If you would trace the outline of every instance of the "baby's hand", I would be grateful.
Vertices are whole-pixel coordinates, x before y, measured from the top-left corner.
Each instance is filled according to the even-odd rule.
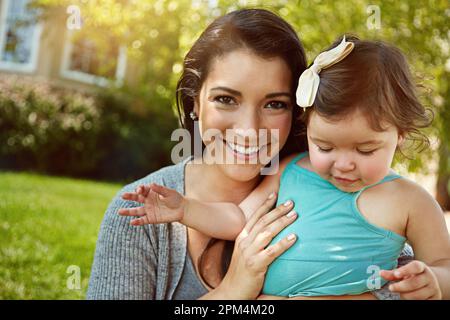
[[[399,281],[389,286],[390,291],[399,293],[401,299],[410,300],[429,300],[442,299],[442,293],[437,279],[431,268],[421,261],[415,260],[399,268],[392,270],[384,270],[380,271],[380,276],[389,281]]]
[[[119,210],[119,215],[126,216],[137,216],[141,218],[131,220],[130,224],[136,226],[147,224],[151,224],[164,223],[182,220],[184,215],[184,197],[176,191],[153,183],[147,186],[140,186],[133,192],[124,193],[121,197],[125,200],[132,200],[144,204],[143,206],[135,208],[124,208]]]

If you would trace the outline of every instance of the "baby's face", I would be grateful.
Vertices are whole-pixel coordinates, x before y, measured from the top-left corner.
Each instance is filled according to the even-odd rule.
[[[402,140],[396,127],[386,124],[383,132],[374,131],[365,117],[360,111],[356,111],[342,120],[331,122],[313,112],[310,117],[307,129],[307,133],[311,164],[315,172],[341,190],[347,192],[356,192],[364,187],[380,181],[388,174],[397,146]]]

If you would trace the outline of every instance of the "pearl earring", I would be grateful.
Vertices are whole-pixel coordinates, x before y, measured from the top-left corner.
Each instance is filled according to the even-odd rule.
[[[191,111],[190,114],[191,119],[195,121],[196,120],[198,120],[198,118],[197,114],[193,111]]]

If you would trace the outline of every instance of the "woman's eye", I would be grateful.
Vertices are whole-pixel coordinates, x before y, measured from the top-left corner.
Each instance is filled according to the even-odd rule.
[[[319,146],[317,146],[318,150],[321,152],[327,153],[328,152],[332,151],[332,148],[323,148]]]
[[[286,109],[288,107],[287,103],[280,101],[270,101],[266,106],[272,109]]]
[[[218,96],[214,98],[214,102],[215,101],[222,104],[228,105],[235,104],[235,102],[233,98],[229,96]]]
[[[368,156],[373,154],[376,150],[365,151],[361,150],[358,150],[356,151],[362,155],[364,155]]]

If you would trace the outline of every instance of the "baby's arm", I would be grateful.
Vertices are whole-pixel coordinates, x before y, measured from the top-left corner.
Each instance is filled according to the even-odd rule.
[[[229,240],[235,240],[244,227],[249,218],[263,203],[267,199],[272,192],[274,197],[277,190],[278,192],[278,175],[266,176],[261,183],[247,196],[239,206],[230,202],[205,202],[190,198],[184,198],[184,217],[180,222],[215,238]]]
[[[119,210],[119,214],[125,216],[137,216],[138,218],[131,221],[131,225],[140,225],[178,221],[209,236],[219,239],[234,240],[244,227],[250,215],[254,213],[268,197],[272,193],[277,192],[282,171],[286,165],[296,155],[292,155],[284,159],[280,164],[279,169],[276,174],[265,177],[255,190],[253,190],[247,198],[238,206],[232,203],[218,202],[205,202],[183,196],[176,191],[159,185],[153,184],[149,186],[141,186],[133,193],[125,193],[122,197],[126,200],[130,200],[142,203],[145,205],[137,208]]]
[[[382,271],[381,275],[388,280],[397,280],[398,282],[390,286],[390,290],[399,293],[402,299],[450,299],[450,239],[443,213],[438,204],[427,191],[412,182],[408,182],[408,187],[407,198],[404,204],[409,204],[408,211],[408,219],[406,229],[406,234],[408,241],[414,249],[415,257],[418,261],[413,261],[406,265],[397,269],[390,271]]]
[[[224,224],[217,224],[219,227],[226,226],[223,231],[229,235],[231,240],[234,240],[242,230],[249,219],[266,200],[271,196],[275,196],[278,191],[281,175],[287,164],[298,155],[294,154],[283,159],[280,163],[277,171],[272,175],[265,176],[262,181],[238,206],[232,203],[210,203],[194,200],[187,205],[189,212],[195,212],[200,215],[204,212],[215,212]]]
[[[154,183],[146,186],[139,186],[135,192],[129,192],[122,195],[122,199],[138,202],[143,204],[143,206],[129,209],[120,209],[118,213],[123,216],[134,216],[139,218],[131,220],[130,224],[136,226],[148,224],[152,224],[174,222],[179,222],[185,225],[217,239],[234,240],[245,224],[245,217],[236,205],[229,203],[208,203],[185,197],[175,190]]]
[[[279,183],[281,175],[285,167],[296,155],[287,157],[280,163],[279,168],[275,174],[266,176],[260,183],[238,206],[233,203],[219,202],[206,202],[185,198],[185,203],[184,211],[185,221],[181,223],[189,223],[193,228],[217,238],[230,240],[234,240],[242,230],[252,214],[266,201],[269,196],[275,196],[279,188]]]

